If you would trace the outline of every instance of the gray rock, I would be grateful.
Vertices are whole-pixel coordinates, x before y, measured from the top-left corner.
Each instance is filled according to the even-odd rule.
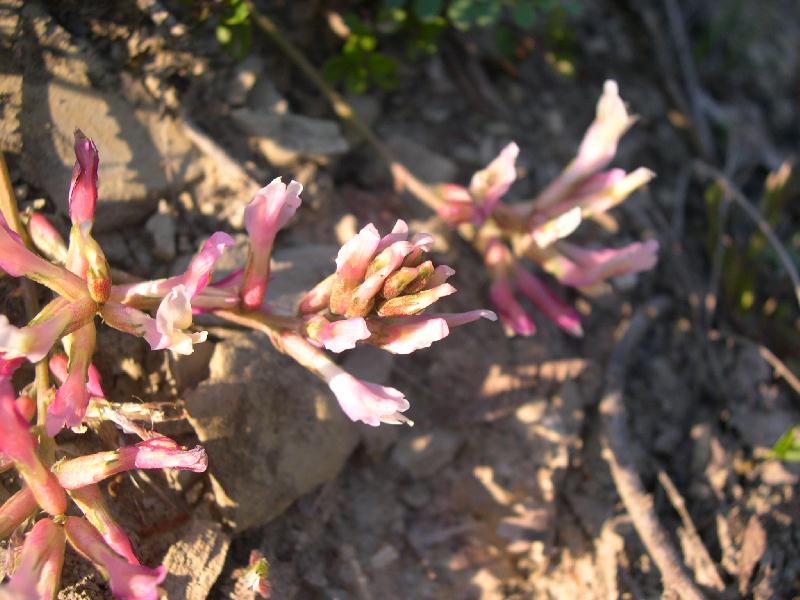
[[[396,133],[388,139],[387,144],[394,153],[400,162],[404,164],[411,172],[427,183],[437,183],[452,182],[456,180],[458,170],[456,164],[448,158],[429,149],[412,139]]]
[[[432,430],[425,433],[419,432],[409,433],[401,438],[393,450],[391,455],[392,461],[408,473],[412,478],[419,479],[428,477],[436,473],[451,462],[464,442],[462,436],[455,432],[444,430]]]
[[[175,219],[168,205],[164,200],[159,203],[159,210],[149,218],[146,223],[145,228],[150,234],[153,240],[152,253],[155,257],[163,262],[170,262],[176,257],[176,226]]]
[[[193,517],[179,540],[171,545],[164,559],[163,563],[167,570],[168,575],[162,586],[167,593],[168,598],[178,600],[205,600],[208,596],[223,568],[231,540],[230,535],[224,532],[219,523],[205,519]]]
[[[281,167],[290,165],[302,157],[309,157],[319,160],[329,156],[346,153],[350,148],[337,123],[333,121],[286,113],[282,114],[258,112],[245,108],[232,111],[233,119],[242,132],[251,136],[260,151],[271,164]]]
[[[25,57],[22,90],[22,131],[23,149],[21,166],[24,177],[42,187],[63,213],[67,212],[70,175],[75,159],[73,149],[73,131],[78,127],[96,142],[100,153],[99,192],[95,231],[110,230],[142,220],[154,209],[157,199],[197,175],[191,169],[191,144],[173,119],[159,114],[157,108],[145,107],[133,108],[117,91],[94,89],[88,74],[103,70],[103,64],[88,50],[77,45],[66,31],[55,23],[37,3],[26,3],[22,12],[26,29],[34,34],[21,40],[20,55]],[[41,53],[41,61],[37,63],[36,55]]]
[[[238,530],[261,525],[281,514],[296,499],[336,476],[357,444],[358,434],[325,385],[291,359],[275,351],[261,333],[237,333],[216,345],[211,361],[209,379],[188,395],[186,403],[190,421],[209,456],[209,467],[214,495],[226,521]]]
[[[270,284],[267,293],[266,300],[277,313],[284,314],[295,314],[299,303],[304,294],[323,279],[335,271],[335,259],[338,249],[332,246],[318,245],[307,245],[298,247],[279,249],[273,254]]]

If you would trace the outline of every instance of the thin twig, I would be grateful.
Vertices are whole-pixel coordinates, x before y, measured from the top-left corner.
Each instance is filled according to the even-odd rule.
[[[725,585],[717,568],[701,538],[687,509],[683,497],[667,473],[663,469],[659,469],[658,478],[672,505],[680,517],[687,535],[687,540],[694,555],[699,560],[695,570],[695,578],[720,592],[725,590]]]
[[[603,457],[608,464],[617,490],[645,547],[660,571],[665,589],[673,590],[686,600],[701,600],[703,596],[689,575],[668,535],[655,514],[652,497],[645,490],[634,463],[631,450],[633,443],[628,427],[626,410],[623,398],[628,362],[653,320],[668,307],[669,301],[664,297],[656,297],[637,311],[629,322],[627,330],[612,352],[607,368],[605,389],[599,408],[603,425],[601,440]]]
[[[800,277],[791,257],[768,223],[755,207],[751,204],[743,193],[734,185],[732,181],[716,168],[702,161],[694,161],[694,168],[696,173],[705,178],[715,180],[723,189],[725,199],[732,199],[758,227],[775,251],[780,261],[790,277],[798,306],[800,306]]]
[[[680,8],[676,0],[663,0],[668,24],[689,100],[691,113],[691,120],[702,153],[708,159],[714,159],[714,147],[710,128],[706,119],[702,99],[702,90],[691,53],[691,47]]]

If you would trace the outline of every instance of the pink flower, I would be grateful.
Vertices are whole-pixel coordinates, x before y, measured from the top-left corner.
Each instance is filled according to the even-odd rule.
[[[421,349],[430,347],[433,343],[444,339],[449,333],[449,327],[445,319],[435,316],[427,316],[423,317],[409,317],[393,319],[370,319],[368,325],[372,334],[369,342],[389,352],[397,354],[409,354]]]
[[[378,346],[389,352],[397,354],[409,354],[421,349],[428,348],[435,342],[442,340],[449,334],[452,327],[459,326],[483,318],[494,321],[498,318],[492,311],[481,309],[462,313],[439,314],[380,319],[368,319],[367,324],[372,336],[368,339],[368,343]]]
[[[536,214],[531,224],[533,236],[539,247],[544,247],[571,234],[580,224],[582,220],[604,213],[624,201],[632,192],[649,182],[656,175],[647,168],[639,168],[627,175],[622,169],[614,169],[591,176],[569,193],[565,199]]]
[[[10,598],[30,599],[34,600],[55,598],[58,592],[65,547],[64,529],[56,524],[50,519],[42,519],[36,523],[26,537],[23,546],[20,562],[9,583],[0,587],[0,598],[6,598],[5,592],[10,592]]]
[[[337,353],[354,348],[357,342],[366,339],[370,337],[370,332],[367,328],[365,320],[360,317],[324,323],[321,328],[318,335],[318,339],[324,346],[327,349]]]
[[[156,437],[115,451],[101,452],[55,463],[52,470],[58,478],[59,483],[66,489],[71,490],[93,484],[118,473],[133,469],[159,469],[172,468],[203,472],[207,466],[207,456],[203,448],[199,446],[187,450],[168,437]]]
[[[497,203],[507,192],[511,185],[516,179],[516,172],[515,163],[519,153],[519,147],[511,141],[501,152],[486,168],[475,173],[470,182],[469,191],[477,208],[477,218],[472,219],[476,225],[482,224],[492,213]]]
[[[81,327],[92,320],[96,311],[96,305],[88,296],[84,298],[71,302],[63,298],[57,298],[49,303],[27,326],[19,328],[9,323],[8,318],[0,314],[0,353],[4,353],[6,359],[25,357],[33,363],[42,359],[59,338]]]
[[[97,485],[91,485],[76,489],[70,491],[70,496],[76,503],[89,521],[101,535],[107,544],[117,553],[126,559],[130,563],[136,566],[140,563],[132,548],[129,538],[125,532],[110,514],[101,491]]]
[[[10,229],[1,214],[0,216],[0,270],[4,271],[13,277],[26,277],[44,285],[60,295],[75,299],[88,296],[85,282],[75,275],[62,267],[55,265],[40,257],[26,248],[18,234]]]
[[[64,354],[53,354],[49,360],[49,368],[58,381],[62,384],[66,381],[68,373],[68,357]],[[87,381],[86,385],[91,397],[106,398],[102,385],[100,373],[94,365],[90,363],[87,372]]]
[[[308,292],[305,295],[301,300],[298,307],[298,313],[302,315],[316,313],[327,308],[329,304],[333,284],[336,278],[336,274],[334,273],[324,279]]]
[[[328,379],[327,383],[335,395],[343,411],[353,421],[361,421],[372,426],[378,426],[382,423],[394,424],[411,423],[402,413],[410,407],[402,392],[394,388],[382,386],[357,379],[345,371],[340,370]]]
[[[576,337],[582,337],[583,333],[579,313],[572,307],[561,300],[540,280],[518,263],[515,268],[515,279],[517,289],[524,295],[547,317],[553,321],[561,328]]]
[[[507,335],[511,336],[515,335],[530,336],[536,334],[536,325],[513,295],[513,289],[507,276],[500,276],[495,279],[491,285],[489,295],[492,303],[496,310]]]
[[[123,600],[157,600],[159,596],[157,587],[166,577],[166,569],[162,566],[153,569],[136,564],[131,564],[115,552],[108,546],[94,527],[86,519],[70,516],[65,519],[64,527],[67,538],[76,551],[94,563],[98,569],[108,581],[114,596]]]
[[[373,224],[368,224],[355,236],[343,245],[337,254],[336,261],[337,268],[336,272],[337,278],[333,286],[331,297],[331,310],[338,314],[345,314],[349,303],[349,293],[363,281],[368,267],[381,241],[380,235]]]
[[[260,307],[267,289],[273,243],[278,230],[285,226],[301,203],[299,195],[302,191],[302,184],[292,180],[287,187],[280,178],[276,178],[267,186],[261,189],[245,209],[244,222],[251,241],[249,254],[241,292],[244,308],[254,310]]]
[[[579,148],[577,156],[573,160],[556,179],[541,192],[534,202],[534,207],[539,210],[545,209],[563,199],[575,185],[579,184],[608,164],[616,153],[618,141],[636,120],[629,115],[619,95],[617,83],[613,81],[605,81],[603,94],[598,102],[595,119],[586,132]]]
[[[67,247],[64,240],[48,219],[39,213],[34,212],[30,216],[27,226],[29,234],[33,243],[37,249],[49,259],[59,264],[64,264],[67,256]]]
[[[77,128],[74,135],[75,140],[74,145],[76,157],[76,162],[73,169],[69,193],[69,212],[73,224],[79,224],[89,221],[93,221],[98,192],[97,187],[99,156],[97,149],[93,141],[86,136]]]
[[[205,242],[201,250],[191,261],[185,275],[179,276],[180,280],[174,284],[183,283],[186,287],[187,293],[191,300],[207,286],[215,265],[226,249],[235,245],[233,238],[225,232],[215,232]]]
[[[411,424],[401,413],[409,408],[409,404],[402,393],[394,388],[386,387],[358,380],[333,362],[328,356],[303,337],[291,331],[283,331],[275,338],[274,342],[279,350],[289,355],[299,363],[325,381],[336,396],[341,408],[352,421],[362,421],[375,427],[382,422],[396,424],[405,422]]]
[[[172,291],[177,285],[184,285],[187,293],[194,306],[207,305],[220,308],[231,307],[238,302],[238,295],[219,288],[224,287],[225,281],[216,282],[215,287],[207,287],[214,268],[225,249],[234,245],[234,240],[225,232],[215,232],[206,240],[201,249],[193,258],[188,267],[186,272],[180,275],[164,279],[146,281],[130,284],[112,286],[110,297],[112,301],[139,308],[148,307],[153,301],[161,299]],[[206,292],[201,299],[197,297],[201,292]],[[233,276],[241,275],[240,271]]]
[[[449,225],[453,227],[463,223],[473,222],[476,218],[477,213],[473,198],[469,191],[462,186],[451,184],[445,184],[439,188],[439,194],[443,203],[437,210],[438,215]]]
[[[0,451],[13,460],[17,469],[41,507],[48,512],[54,515],[62,514],[66,509],[66,495],[53,474],[42,462],[37,452],[37,443],[29,428],[29,424],[19,412],[14,401],[14,392],[9,375],[0,376]],[[0,372],[7,371],[7,367],[3,367]],[[0,364],[4,360],[0,358]]]
[[[88,374],[91,358],[95,348],[96,334],[94,323],[89,323],[70,335],[68,344],[70,352],[70,357],[67,376],[58,390],[54,400],[47,408],[46,421],[45,427],[48,435],[53,437],[65,426],[69,428],[79,426],[84,418],[89,403],[90,393],[87,383]]]
[[[657,256],[659,245],[655,239],[639,243],[634,243],[619,249],[586,250],[570,244],[562,243],[559,248],[571,262],[556,276],[562,284],[580,288],[589,288],[609,278],[648,270],[653,268],[657,262]]]
[[[24,485],[22,488],[7,500],[0,508],[0,540],[7,539],[20,524],[35,513],[39,508],[35,498],[30,488]]]
[[[136,309],[116,302],[106,302],[100,309],[100,314],[108,325],[125,332],[144,338],[154,350],[169,349],[179,354],[187,355],[193,353],[193,345],[204,342],[207,337],[207,332],[203,331],[189,334],[183,331],[192,325],[192,309],[185,286],[179,283],[163,299],[158,307],[155,319]]]

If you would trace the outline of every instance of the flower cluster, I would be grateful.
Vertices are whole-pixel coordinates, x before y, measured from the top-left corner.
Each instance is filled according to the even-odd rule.
[[[614,81],[606,81],[597,107],[595,119],[586,132],[575,157],[555,180],[529,202],[506,204],[501,201],[516,178],[515,162],[520,150],[512,142],[484,169],[474,174],[468,188],[448,183],[439,190],[442,204],[438,215],[452,226],[470,226],[476,247],[480,250],[492,282],[489,295],[508,334],[528,336],[536,333],[536,325],[517,298],[523,297],[565,331],[575,336],[583,336],[579,314],[547,286],[543,280],[528,269],[522,259],[529,259],[560,283],[586,293],[594,293],[609,279],[651,269],[657,261],[658,243],[654,240],[634,243],[621,248],[586,249],[564,241],[586,219],[603,220],[606,212],[621,203],[634,191],[652,179],[654,173],[643,167],[628,173],[621,169],[606,169],[616,154],[618,141],[637,119],[627,112]]]
[[[357,379],[336,364],[324,351],[340,352],[366,342],[403,355],[427,347],[448,335],[450,328],[481,318],[496,319],[492,311],[423,315],[424,309],[456,289],[446,281],[455,271],[427,258],[434,239],[425,233],[409,237],[407,225],[399,220],[390,234],[382,237],[371,223],[340,249],[336,271],[304,296],[296,314],[280,315],[265,299],[269,283],[272,249],[278,231],[288,223],[301,203],[302,186],[293,180],[287,186],[278,178],[259,191],[245,209],[244,221],[250,243],[246,265],[224,277],[213,279],[216,262],[234,242],[229,234],[217,231],[205,241],[183,274],[163,279],[113,284],[112,270],[92,232],[98,189],[99,152],[92,141],[76,130],[75,147],[76,160],[69,191],[70,236],[67,243],[43,215],[29,215],[25,231],[15,231],[0,214],[0,271],[43,284],[55,297],[24,326],[18,327],[0,314],[0,472],[15,468],[23,486],[0,507],[0,541],[29,528],[11,579],[0,587],[0,599],[51,598],[57,591],[66,542],[97,566],[117,598],[155,600],[166,570],[142,566],[126,533],[113,519],[98,485],[104,479],[132,469],[184,469],[202,473],[208,464],[202,447],[185,448],[168,438],[147,429],[107,397],[92,361],[96,343],[96,316],[109,326],[144,339],[152,349],[187,354],[208,335],[193,326],[193,314],[203,312],[265,332],[274,345],[328,384],[348,418],[370,424],[411,422],[403,415],[410,405],[401,391]],[[107,420],[139,441],[112,451],[68,458],[59,450],[56,436],[66,427],[79,431],[96,420]],[[15,393],[11,378],[24,360],[39,364],[34,382]],[[254,571],[254,586],[265,590],[266,563],[260,561]],[[84,516],[66,516],[69,500]],[[48,372],[58,384],[51,388]]]

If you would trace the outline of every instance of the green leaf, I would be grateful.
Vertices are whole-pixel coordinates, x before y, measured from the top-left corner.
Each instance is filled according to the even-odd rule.
[[[441,12],[443,3],[442,0],[414,0],[414,11],[419,19],[424,22],[436,18]]]
[[[536,10],[533,2],[517,1],[512,8],[512,17],[514,21],[520,28],[525,29],[531,28],[536,20]]]
[[[781,460],[795,462],[800,461],[800,425],[795,425],[788,430],[775,444],[772,450],[772,455]]]
[[[249,5],[242,0],[231,0],[226,8],[225,15],[222,21],[225,25],[239,25],[248,21],[250,16]]]
[[[225,25],[219,24],[216,28],[216,37],[219,44],[223,46],[230,44],[233,36],[231,29]]]

